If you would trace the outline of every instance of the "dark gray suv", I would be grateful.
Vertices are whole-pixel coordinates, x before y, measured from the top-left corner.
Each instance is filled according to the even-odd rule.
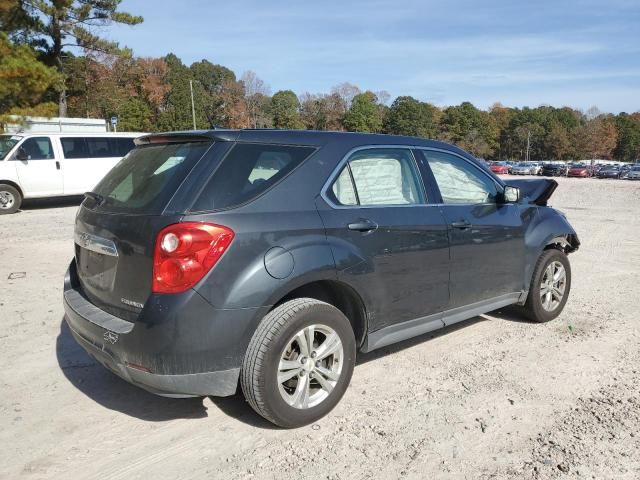
[[[408,137],[327,132],[252,130],[216,130],[150,135],[136,140],[137,146],[86,197],[78,211],[75,228],[75,255],[64,281],[64,303],[68,325],[78,343],[107,368],[128,381],[160,395],[178,397],[234,394],[239,384],[247,400],[258,413],[279,426],[292,427],[308,424],[329,412],[342,397],[351,379],[357,351],[366,352],[512,304],[534,321],[549,321],[561,313],[570,291],[571,275],[567,254],[579,248],[578,237],[563,215],[546,204],[557,183],[549,179],[511,181],[508,185],[464,151],[444,143]]]

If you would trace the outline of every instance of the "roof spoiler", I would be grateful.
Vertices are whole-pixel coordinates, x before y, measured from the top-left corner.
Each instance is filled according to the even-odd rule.
[[[240,133],[236,130],[227,130],[217,129],[215,130],[203,130],[185,131],[158,133],[146,135],[136,138],[134,141],[137,146],[152,144],[181,143],[192,142],[232,141],[234,141]]]

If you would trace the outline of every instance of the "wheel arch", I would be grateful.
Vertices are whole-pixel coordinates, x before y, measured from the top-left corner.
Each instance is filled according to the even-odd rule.
[[[537,220],[530,225],[526,235],[526,263],[524,285],[528,289],[537,260],[544,251],[553,248],[560,250],[566,254],[574,252],[579,248],[580,244],[577,234],[564,215],[556,210],[546,207],[542,207],[538,209]]]
[[[21,187],[14,181],[0,178],[0,184],[10,185],[11,186],[17,190],[23,199],[24,199],[24,193]]]
[[[364,301],[358,292],[351,286],[341,281],[333,279],[318,279],[293,287],[274,302],[272,309],[275,308],[285,302],[298,298],[311,298],[329,303],[340,310],[347,318],[350,322],[353,329],[356,340],[356,344],[360,349],[365,339],[368,328],[366,308]]]

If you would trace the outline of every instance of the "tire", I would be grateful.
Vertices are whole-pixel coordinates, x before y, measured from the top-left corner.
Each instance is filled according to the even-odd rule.
[[[16,212],[20,208],[22,201],[22,196],[18,190],[14,187],[10,185],[6,184],[0,184],[0,214],[11,214]]]
[[[249,344],[243,363],[240,380],[242,390],[247,401],[256,412],[269,421],[283,428],[295,428],[314,422],[329,413],[338,403],[349,385],[355,364],[356,348],[354,333],[349,320],[334,306],[314,299],[301,298],[292,300],[278,306],[266,315],[259,324]],[[302,338],[307,339],[308,326],[316,326],[312,341],[319,352],[312,350],[307,358],[300,344],[308,345],[308,341],[300,341],[294,338],[300,331],[304,334]],[[317,362],[309,360],[312,356],[316,359],[333,349],[327,348],[335,339],[330,332],[336,333],[342,347],[341,359],[336,352]],[[307,405],[291,403],[299,390],[303,391],[306,385],[310,386]],[[337,378],[330,380],[319,372],[328,372],[335,377],[338,370]],[[279,371],[283,378],[295,374],[281,384],[278,380]],[[301,367],[288,367],[299,362]],[[333,383],[332,388],[327,387],[327,383]],[[325,382],[323,387],[318,377]],[[284,371],[283,365],[290,369]]]
[[[562,311],[565,305],[569,295],[571,286],[571,270],[569,261],[566,254],[560,250],[553,248],[544,251],[537,261],[534,271],[527,299],[522,311],[530,320],[541,323],[550,321],[556,318]],[[543,282],[547,282],[549,275],[548,270],[552,264],[555,267],[561,265],[564,271],[564,280],[563,287],[560,288],[561,283],[559,280],[557,284],[550,284],[557,287],[545,294],[545,299],[542,298],[543,292],[542,293]],[[557,298],[557,290],[562,290],[562,296],[558,302]],[[545,288],[549,289],[549,283]],[[558,278],[562,278],[561,274]],[[551,298],[550,302],[547,300]]]

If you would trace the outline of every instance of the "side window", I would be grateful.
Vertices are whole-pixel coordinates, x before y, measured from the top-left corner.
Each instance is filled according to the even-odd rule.
[[[349,159],[347,168],[342,171],[332,186],[330,191],[334,201],[343,205],[401,205],[420,204],[426,202],[420,184],[419,176],[412,153],[407,149],[384,149],[368,149],[357,152]]]
[[[314,147],[292,146],[269,144],[237,143],[231,149],[216,170],[193,207],[193,211],[203,211],[233,207],[252,200],[266,191],[287,175],[315,151]]]
[[[64,137],[60,139],[62,145],[64,157],[66,159],[71,159],[86,158],[88,155],[86,140],[84,137]]]
[[[111,145],[116,145],[107,137],[96,137],[92,138],[86,138],[89,156],[91,158],[99,158],[112,157],[117,156],[117,152],[112,151]]]
[[[331,190],[335,201],[342,205],[358,205],[358,201],[353,184],[352,178],[348,166],[346,166],[342,171],[333,184]]]
[[[54,155],[51,142],[48,137],[33,137],[25,140],[20,147],[26,154],[28,160],[33,160],[54,159]]]
[[[67,159],[94,158],[100,158],[123,157],[136,146],[132,138],[104,137],[63,137],[61,140],[64,156]]]
[[[134,138],[116,138],[117,146],[117,152],[118,156],[124,156],[131,150],[135,147]]]
[[[495,203],[498,192],[498,188],[496,184],[491,178],[469,162],[455,155],[434,151],[425,151],[428,163],[434,176],[445,204],[472,204]]]

